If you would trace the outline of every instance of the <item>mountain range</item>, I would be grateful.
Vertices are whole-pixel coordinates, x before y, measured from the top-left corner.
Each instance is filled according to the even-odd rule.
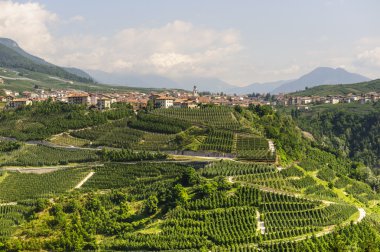
[[[309,73],[302,76],[298,79],[291,81],[285,83],[278,87],[274,89],[271,93],[275,94],[282,93],[287,93],[304,90],[304,89],[314,87],[319,85],[334,84],[348,84],[369,81],[370,79],[364,76],[357,74],[348,72],[341,68],[319,67]]]
[[[370,79],[364,76],[357,74],[348,72],[341,68],[319,67],[295,80],[284,80],[262,83],[255,83],[241,87],[235,86],[216,78],[192,77],[174,79],[157,75],[144,75],[128,73],[116,74],[109,73],[98,71],[87,70],[97,81],[104,83],[111,83],[119,85],[123,85],[143,87],[190,89],[196,84],[200,91],[223,92],[230,94],[271,93],[271,94],[288,93],[302,90],[320,85],[331,84],[348,84],[369,81]]]
[[[86,83],[93,82],[93,79],[101,83],[140,88],[153,88],[184,89],[191,90],[194,85],[198,86],[199,91],[222,92],[229,94],[271,93],[272,94],[287,93],[305,90],[303,89],[326,84],[347,84],[367,81],[371,80],[364,76],[357,74],[348,72],[341,68],[319,67],[297,79],[291,80],[284,80],[262,83],[255,83],[242,87],[232,85],[218,78],[202,77],[191,77],[171,78],[155,74],[117,73],[109,73],[97,70],[88,70],[84,71],[78,68],[60,67],[50,63],[25,51],[13,40],[6,38],[0,38],[0,66],[39,72]]]

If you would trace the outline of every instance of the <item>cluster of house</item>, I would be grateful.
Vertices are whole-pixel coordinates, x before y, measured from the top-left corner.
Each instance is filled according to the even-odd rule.
[[[167,108],[171,107],[178,108],[197,108],[201,104],[209,104],[229,106],[239,105],[246,108],[249,104],[271,104],[260,97],[237,96],[239,95],[229,96],[223,94],[205,95],[199,95],[198,91],[196,85],[191,92],[173,90],[148,94],[140,92],[126,92],[102,93],[92,93],[75,90],[46,90],[37,88],[32,91],[25,91],[21,93],[4,89],[5,96],[0,97],[0,101],[6,102],[6,108],[12,109],[33,104],[34,102],[38,102],[50,99],[54,101],[59,101],[74,104],[84,105],[102,110],[111,108],[111,104],[117,102],[130,104],[134,110],[144,109],[150,104],[155,108]]]
[[[371,92],[365,94],[359,95],[351,94],[336,96],[289,96],[280,94],[276,98],[276,104],[285,106],[292,105],[300,106],[304,106],[312,104],[331,104],[346,103],[350,103],[357,102],[355,103],[365,104],[371,102],[376,102],[380,100],[380,93]]]
[[[270,102],[264,100],[264,96],[260,97],[249,97],[245,95],[240,96],[236,95],[231,96],[222,94],[205,95],[199,96],[196,85],[191,93],[187,92],[183,93],[177,92],[173,92],[172,94],[166,93],[153,94],[149,97],[153,104],[155,108],[167,108],[171,107],[176,108],[195,108],[199,107],[199,104],[212,104],[218,106],[234,106],[239,105],[243,107],[247,107],[251,104],[265,104],[269,105]]]
[[[116,101],[115,97],[102,94],[95,94],[89,93],[73,90],[64,90],[46,91],[43,89],[35,89],[33,92],[27,91],[22,92],[21,94],[18,92],[8,90],[4,90],[5,96],[0,97],[1,102],[6,102],[6,107],[4,108],[11,109],[31,105],[36,102],[40,102],[49,99],[56,101],[66,102],[70,104],[74,104],[90,106],[94,106],[101,110],[110,108],[112,103]]]

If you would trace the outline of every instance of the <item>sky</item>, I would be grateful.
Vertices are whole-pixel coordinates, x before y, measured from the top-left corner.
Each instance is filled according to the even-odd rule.
[[[236,0],[134,0],[67,0],[63,1],[53,0],[4,1],[0,0],[0,37],[7,37],[14,40],[27,51],[58,65],[116,73],[155,74],[173,78],[188,77],[218,78],[233,85],[244,86],[252,83],[294,79],[320,66],[341,67],[349,71],[362,74],[372,79],[380,77],[380,19],[378,15],[380,8],[380,1],[376,0]]]

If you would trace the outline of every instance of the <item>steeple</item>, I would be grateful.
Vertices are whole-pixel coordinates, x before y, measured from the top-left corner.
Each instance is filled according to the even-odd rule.
[[[197,87],[198,86],[194,85],[193,90],[193,97],[198,97],[199,96],[198,93]]]

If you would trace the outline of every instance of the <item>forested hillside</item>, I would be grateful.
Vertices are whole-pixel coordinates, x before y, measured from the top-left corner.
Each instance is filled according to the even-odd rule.
[[[376,103],[371,106],[371,110],[367,112],[361,110],[357,111],[350,109],[343,109],[338,106],[330,106],[330,109],[321,111],[317,106],[312,108],[310,112],[296,112],[295,117],[301,128],[312,133],[319,141],[341,155],[347,156],[356,161],[361,162],[372,167],[380,167],[380,103]]]
[[[75,81],[84,82],[86,83],[93,82],[92,79],[84,78],[74,74],[70,73],[62,68],[53,65],[39,64],[29,59],[10,49],[6,46],[0,44],[0,66],[3,67],[15,69],[23,69],[35,72],[45,73],[50,75]]]

